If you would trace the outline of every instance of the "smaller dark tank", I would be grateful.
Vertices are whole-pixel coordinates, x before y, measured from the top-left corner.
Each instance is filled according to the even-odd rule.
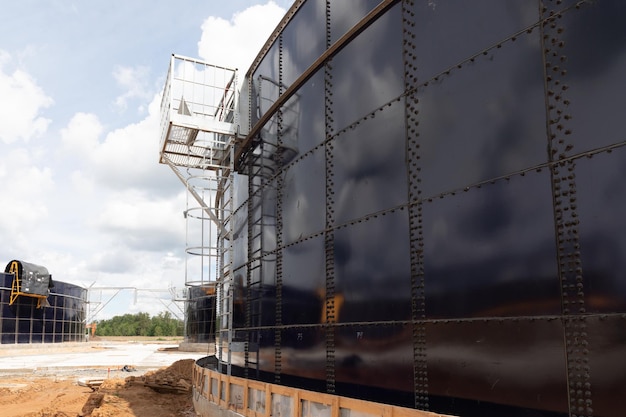
[[[49,294],[49,290],[54,287],[51,275],[45,267],[22,261],[16,260],[12,260],[7,265],[5,269],[5,273],[14,274],[14,288],[20,293],[33,295],[46,296]]]

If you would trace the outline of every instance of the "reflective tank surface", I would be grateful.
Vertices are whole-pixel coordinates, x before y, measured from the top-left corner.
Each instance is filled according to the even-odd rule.
[[[48,305],[38,308],[38,299],[20,294],[11,304],[12,285],[14,280],[14,274],[0,273],[0,344],[81,342],[85,340],[86,305],[88,301],[87,290],[79,286],[60,281],[54,280],[54,286],[50,288],[46,300]]]
[[[626,2],[605,0],[591,1],[334,1],[297,1],[251,68],[245,80],[250,97],[242,101],[251,115],[246,148],[237,164],[237,203],[233,241],[234,305],[233,374],[332,393],[461,416],[625,416],[626,369],[626,133],[621,124],[626,103]],[[218,349],[226,351],[228,338],[222,326]]]

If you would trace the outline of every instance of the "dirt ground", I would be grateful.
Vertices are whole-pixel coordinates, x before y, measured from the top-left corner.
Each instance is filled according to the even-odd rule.
[[[68,373],[61,376],[40,378],[16,377],[3,379],[0,384],[0,416],[5,417],[172,417],[195,417],[190,390],[186,389],[191,386],[193,360],[179,360],[168,367],[146,373],[140,376],[105,379],[96,390],[78,384],[81,375]]]

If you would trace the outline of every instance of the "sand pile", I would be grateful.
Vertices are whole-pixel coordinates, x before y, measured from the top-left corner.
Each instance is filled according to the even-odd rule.
[[[191,384],[194,360],[180,360],[168,367],[157,370],[138,377],[132,376],[122,379],[108,379],[101,384],[98,390],[90,395],[78,416],[84,417],[123,417],[146,416],[165,417],[188,416],[195,416],[191,399]]]

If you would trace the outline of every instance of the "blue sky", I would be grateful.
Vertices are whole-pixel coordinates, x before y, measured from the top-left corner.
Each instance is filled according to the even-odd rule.
[[[84,286],[105,287],[126,286],[147,289],[183,288],[185,272],[185,188],[168,167],[158,164],[158,104],[172,52],[225,66],[246,68],[293,1],[289,0],[261,1],[248,0],[124,1],[22,0],[3,4],[0,20],[0,193],[4,197],[0,209],[0,268],[14,258],[46,266],[55,279]],[[146,311],[154,315],[170,304],[168,293],[156,302],[153,292],[140,292],[137,296],[127,291],[116,296],[99,315],[100,319],[127,312]],[[92,291],[93,307],[104,305],[114,293],[107,291]]]

